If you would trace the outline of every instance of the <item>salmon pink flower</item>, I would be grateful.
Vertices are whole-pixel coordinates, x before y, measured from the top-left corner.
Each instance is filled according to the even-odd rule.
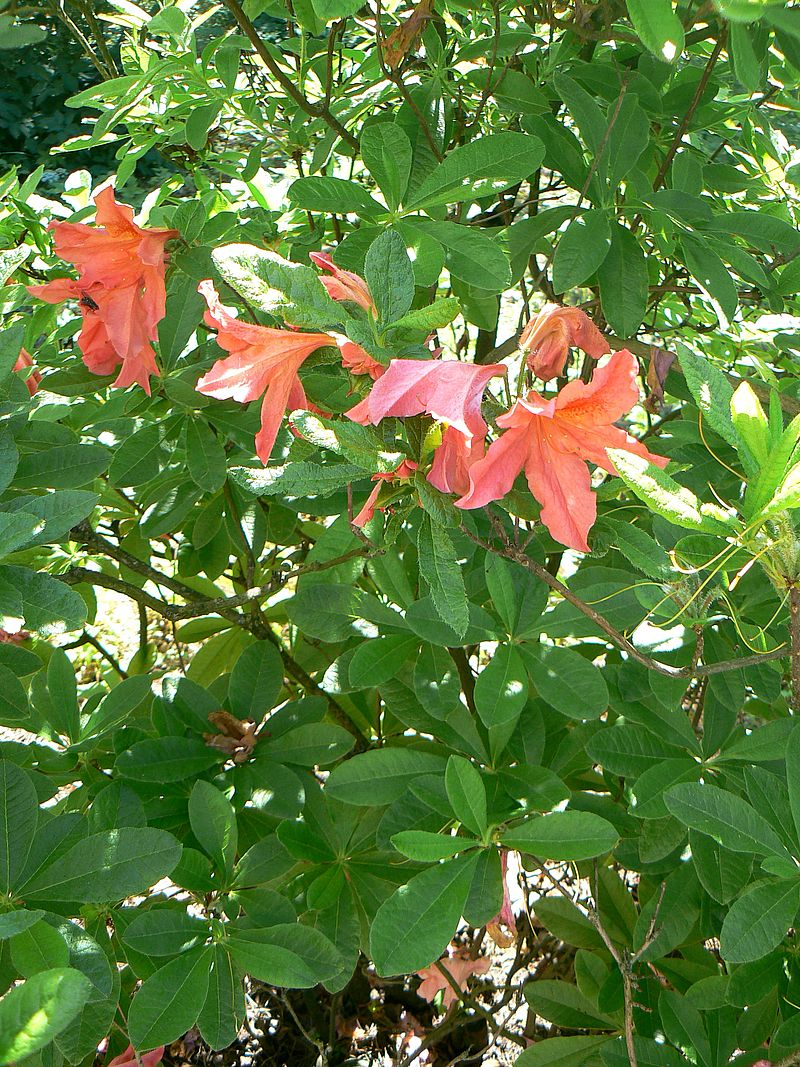
[[[108,374],[120,368],[114,387],[125,387],[137,383],[150,395],[150,376],[159,374],[152,344],[157,338],[157,326],[165,314],[166,241],[179,235],[177,230],[141,228],[134,223],[132,208],[116,203],[113,189],[109,187],[95,195],[96,225],[52,221],[55,249],[59,256],[76,266],[79,272],[79,279],[57,279],[45,285],[28,287],[31,294],[51,303],[74,299],[78,301],[84,323],[78,342],[86,365],[93,373]]]
[[[347,413],[348,417],[363,425],[379,423],[385,416],[406,417],[424,413],[446,424],[441,444],[435,455],[428,481],[444,492],[467,492],[467,472],[471,464],[481,457],[488,428],[481,412],[482,396],[491,378],[506,375],[507,368],[500,364],[482,366],[454,361],[426,361],[399,359],[390,361],[388,370],[375,384],[367,397]]]
[[[383,375],[387,368],[367,353],[362,347],[351,341],[342,339],[338,342],[342,358],[342,365],[354,375],[369,375],[374,381]]]
[[[41,382],[41,376],[34,366],[32,358],[28,352],[23,348],[13,368],[14,372],[24,371],[29,368],[33,368],[25,380],[25,383],[31,396],[34,396],[38,389]]]
[[[420,997],[432,1003],[439,991],[443,991],[442,1005],[446,1010],[458,999],[454,988],[445,976],[434,963],[415,973],[423,980],[417,991]],[[465,991],[470,977],[477,974],[484,974],[490,969],[490,961],[488,957],[480,957],[474,960],[455,955],[443,957],[439,962],[447,971],[459,989]]]
[[[372,481],[377,483],[373,489],[364,505],[352,521],[352,525],[361,529],[373,518],[381,488],[384,483],[398,481],[402,482],[410,480],[418,466],[414,461],[403,460],[394,472],[378,473],[372,476]]]
[[[255,439],[257,453],[263,464],[267,463],[284,414],[288,410],[309,407],[298,373],[300,367],[310,354],[321,347],[337,345],[335,339],[327,334],[282,330],[242,322],[235,318],[231,309],[222,304],[212,282],[206,279],[197,287],[209,306],[204,319],[208,326],[217,330],[217,343],[231,355],[219,360],[197,383],[197,392],[220,399],[230,399],[244,403],[263,397],[261,412],[261,428]]]
[[[164,1046],[159,1047],[138,1057],[131,1044],[125,1051],[110,1061],[107,1067],[138,1067],[139,1063],[143,1067],[155,1067],[162,1059],[164,1052]]]
[[[578,347],[596,360],[612,350],[600,331],[583,311],[575,307],[562,307],[548,303],[527,325],[520,336],[519,347],[526,353],[528,365],[536,376],[543,381],[548,381],[562,373],[570,347]]]
[[[333,261],[330,254],[322,252],[311,252],[309,256],[313,263],[321,269],[330,273],[331,277],[320,278],[330,297],[337,301],[352,302],[376,316],[377,312],[375,304],[366,281],[356,274],[338,267]]]
[[[470,491],[455,503],[465,509],[477,508],[504,497],[524,468],[531,492],[542,507],[541,520],[556,540],[570,548],[588,552],[587,535],[596,518],[596,505],[587,460],[615,475],[605,449],[616,448],[632,452],[663,468],[669,460],[650,453],[641,443],[613,424],[638,402],[637,361],[630,351],[620,349],[595,373],[590,383],[571,381],[554,397],[546,400],[533,390],[496,421],[506,431],[489,446],[485,456],[470,468]]]

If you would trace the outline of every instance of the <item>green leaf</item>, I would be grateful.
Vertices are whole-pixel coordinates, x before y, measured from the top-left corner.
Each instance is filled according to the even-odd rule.
[[[495,196],[512,185],[529,177],[537,170],[544,157],[544,144],[536,137],[521,133],[505,132],[483,136],[451,151],[418,188],[411,202],[407,204],[408,210],[427,209],[441,205],[476,199],[486,195]]]
[[[122,934],[122,941],[136,952],[150,956],[169,956],[181,954],[197,947],[205,941],[208,936],[208,924],[201,919],[191,916],[181,909],[161,908],[138,912]]]
[[[444,861],[418,874],[394,892],[378,909],[370,933],[370,951],[379,975],[407,974],[422,969],[438,958],[452,937],[463,911],[477,862],[477,854],[471,854]]]
[[[341,214],[353,214],[370,219],[382,216],[387,213],[386,207],[374,199],[363,187],[352,181],[329,176],[311,176],[297,179],[289,188],[288,197],[293,204],[305,210]]]
[[[540,697],[549,705],[569,718],[584,720],[599,718],[607,709],[609,700],[608,690],[601,670],[589,660],[572,649],[556,646],[542,649],[537,661],[533,659],[532,678]]]
[[[212,949],[200,948],[179,956],[147,978],[133,998],[128,1016],[128,1035],[138,1052],[142,1053],[174,1041],[193,1026],[207,995]]]
[[[561,293],[580,285],[592,276],[604,262],[611,246],[611,232],[606,212],[594,208],[572,220],[559,240],[553,261],[552,274],[553,287],[556,293]]]
[[[759,883],[752,886],[732,904],[723,922],[720,940],[720,952],[726,963],[746,963],[762,958],[779,945],[794,922],[800,905],[800,880]]]
[[[785,762],[790,808],[796,834],[800,835],[800,729],[795,725],[788,737],[785,749]]]
[[[452,322],[461,311],[461,306],[457,297],[440,297],[428,306],[410,311],[392,323],[392,329],[417,330],[428,332],[435,329],[442,328]]]
[[[37,488],[52,488],[57,489],[76,488],[88,484],[108,468],[113,453],[100,444],[70,444],[51,447],[43,451],[24,454],[20,457],[14,483],[16,489]]]
[[[379,122],[363,127],[360,138],[360,148],[364,164],[379,187],[391,209],[395,209],[402,201],[407,187],[412,165],[412,150],[410,141],[401,127],[394,122]]]
[[[611,245],[607,255],[598,270],[601,306],[605,317],[612,330],[622,338],[629,338],[635,335],[646,314],[649,288],[648,270],[644,253],[633,232],[616,223],[611,230]]]
[[[23,769],[7,760],[1,760],[0,765],[0,890],[6,894],[11,893],[17,886],[19,878],[26,864],[36,830],[39,812],[36,790],[30,777]]]
[[[472,228],[452,222],[431,220],[415,217],[404,219],[404,226],[412,232],[416,231],[437,241],[445,250],[445,261],[449,271],[455,277],[477,288],[497,293],[504,291],[511,283],[511,272],[508,260],[500,245],[484,233]]]
[[[148,674],[125,678],[110,691],[100,702],[84,723],[81,732],[81,740],[98,737],[129,719],[137,709],[151,694],[151,680]]]
[[[12,670],[0,663],[0,720],[5,725],[26,720],[29,714],[29,706],[27,692]]]
[[[353,423],[329,420],[305,411],[296,411],[292,417],[292,422],[306,440],[320,448],[324,448],[341,455],[351,463],[370,473],[394,471],[405,457],[403,453],[384,451],[382,440],[372,428]]]
[[[69,739],[76,739],[80,732],[80,714],[74,665],[62,649],[54,649],[47,668],[47,682],[52,712],[49,712],[51,725],[60,733]]]
[[[247,646],[237,660],[231,673],[228,688],[228,696],[231,710],[238,718],[260,722],[276,702],[283,686],[283,663],[279,652],[272,642],[262,640]]]
[[[517,721],[528,698],[528,676],[520,654],[511,644],[499,645],[490,661],[479,674],[475,685],[474,696],[476,709],[481,720],[487,728],[501,726]]]
[[[175,365],[202,320],[205,307],[204,298],[197,292],[197,278],[176,269],[169,283],[167,294],[165,315],[158,326],[158,343],[160,355],[165,366],[171,368]],[[201,212],[203,219],[205,214]]]
[[[647,114],[640,105],[634,89],[626,93],[618,107],[614,105],[616,117],[611,127],[608,142],[608,175],[609,185],[613,190],[634,169],[650,143],[650,122]],[[609,110],[609,125],[614,113]]]
[[[465,634],[469,621],[469,607],[461,568],[452,542],[446,528],[436,524],[427,513],[420,523],[417,539],[418,558],[420,574],[429,588],[431,599],[441,619],[454,629],[460,637]]]
[[[602,855],[613,849],[619,838],[617,831],[608,821],[593,813],[569,810],[542,816],[534,816],[504,834],[501,839],[502,844],[506,847],[533,855],[540,859],[570,861],[589,859]]]
[[[682,23],[673,9],[672,0],[627,0],[628,13],[635,29],[645,47],[663,62],[671,63],[681,56],[684,46],[684,33]]]
[[[487,815],[487,801],[486,790],[479,771],[470,761],[461,756],[454,754],[449,757],[445,774],[445,782],[448,799],[456,817],[467,829],[480,836],[484,834],[488,828]]]
[[[31,541],[44,527],[44,523],[34,515],[29,514],[23,511],[17,511],[9,513],[0,513],[0,558],[10,554]]]
[[[46,914],[40,910],[28,910],[20,909],[0,914],[0,940],[12,938],[19,933],[35,925]]]
[[[547,1037],[524,1049],[515,1062],[515,1067],[578,1067],[588,1059],[593,1058],[602,1045],[607,1044],[610,1039],[606,1036],[580,1036],[576,1037]]]
[[[189,799],[188,809],[191,828],[194,835],[202,848],[215,862],[219,870],[228,873],[232,872],[238,841],[236,816],[232,806],[227,798],[209,782],[199,780],[194,783]]]
[[[394,834],[391,838],[391,842],[397,850],[410,859],[419,862],[429,863],[449,858],[477,846],[478,842],[470,838],[435,833],[419,830],[407,830]]]
[[[35,630],[46,636],[80,628],[85,623],[87,615],[86,603],[78,593],[63,583],[45,573],[33,571],[23,567],[0,565],[0,615],[22,619],[28,629]]]
[[[402,796],[411,783],[423,774],[442,774],[445,769],[445,758],[416,748],[382,748],[356,755],[338,766],[330,774],[325,785],[325,791],[331,797],[349,804],[372,807],[388,804]]]
[[[451,712],[459,706],[462,688],[456,665],[450,652],[444,647],[425,643],[417,658],[413,674],[413,690],[423,708],[436,719],[446,719]]]
[[[161,783],[180,782],[214,766],[220,762],[220,753],[211,748],[198,738],[168,736],[140,741],[121,753],[116,762],[116,768],[121,776],[137,781]]]
[[[30,255],[31,249],[23,245],[19,247],[3,250],[0,254],[0,285],[5,285],[12,274]]]
[[[274,252],[243,244],[230,244],[215,249],[212,254],[213,261],[223,279],[249,303],[267,313],[284,317],[294,325],[314,329],[324,329],[345,323],[349,317],[343,308],[329,297],[316,272],[309,266],[284,260]]]
[[[83,1008],[91,996],[92,986],[88,979],[78,971],[68,968],[58,968],[38,973],[6,994],[0,1001],[0,1065],[4,1066],[21,1062],[42,1048],[67,1027]]]
[[[1,427],[0,432],[0,493],[4,493],[11,483],[17,469],[19,460],[19,454],[13,437],[8,427]]]
[[[309,988],[336,976],[342,965],[342,958],[335,946],[318,929],[298,923],[276,925],[265,929],[235,929],[230,935],[227,946],[232,956],[244,971],[261,981],[285,988]]]
[[[709,299],[722,329],[727,329],[738,308],[738,290],[727,268],[721,259],[706,242],[699,238],[683,236],[682,245],[685,261],[688,268],[701,290]]]
[[[282,763],[305,767],[326,766],[340,759],[350,751],[354,743],[353,735],[341,726],[332,723],[316,722],[302,725],[281,734],[275,739],[262,742],[263,752],[271,758]]]
[[[213,957],[209,972],[209,981],[206,999],[196,1022],[204,1041],[214,1050],[226,1048],[234,1042],[245,1017],[246,1010],[241,976],[228,953],[221,944],[213,945]]]
[[[357,688],[373,688],[397,676],[403,664],[412,656],[419,646],[419,639],[413,636],[401,635],[384,635],[374,639],[365,641],[357,647],[349,665],[348,676],[350,684]]]
[[[588,998],[574,985],[569,982],[544,979],[526,983],[524,987],[525,999],[538,1015],[559,1027],[573,1029],[617,1030],[617,1024],[607,1016],[603,1015]]]
[[[607,453],[617,473],[625,483],[651,510],[675,525],[688,529],[707,533],[726,534],[735,531],[734,521],[715,505],[702,504],[692,491],[680,485],[669,475],[645,459],[623,450],[608,448]]]
[[[380,321],[384,326],[402,318],[410,309],[415,294],[415,283],[412,265],[407,252],[405,242],[396,230],[388,227],[371,245],[365,258],[365,279],[376,305]]]
[[[347,463],[332,463],[324,465],[314,462],[291,462],[286,465],[266,468],[234,467],[229,472],[232,479],[248,492],[258,496],[281,496],[286,498],[309,497],[323,497],[365,477],[365,468]]]
[[[162,424],[146,425],[134,433],[123,442],[116,451],[109,469],[109,479],[113,485],[120,487],[132,487],[144,484],[157,476],[169,458],[164,444],[165,434]]]
[[[78,842],[33,877],[24,887],[25,900],[61,900],[97,903],[119,900],[131,895],[145,891],[172,871],[180,858],[181,846],[172,835],[160,829],[140,827],[124,827],[117,829],[93,834]]]
[[[221,442],[205,421],[197,418],[190,418],[186,427],[186,454],[189,473],[194,482],[205,491],[211,493],[215,492],[224,485],[227,473],[225,452]]]
[[[65,940],[57,930],[43,920],[12,937],[9,943],[12,963],[22,976],[28,978],[40,972],[54,968],[66,967],[69,963],[70,953]]]
[[[767,855],[786,856],[786,850],[775,832],[761,815],[739,796],[709,784],[684,783],[674,787],[665,794],[665,802],[671,814],[685,825],[706,834],[731,851]]]

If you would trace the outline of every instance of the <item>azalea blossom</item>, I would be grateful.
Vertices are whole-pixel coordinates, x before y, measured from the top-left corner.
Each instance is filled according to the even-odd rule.
[[[108,1063],[107,1067],[150,1067],[155,1067],[161,1060],[165,1050],[164,1045],[138,1056],[130,1043],[126,1050],[122,1053],[114,1058]]]
[[[440,447],[436,451],[428,480],[443,492],[467,492],[469,466],[483,455],[483,446],[488,428],[481,412],[482,397],[490,379],[507,374],[507,368],[499,363],[483,366],[452,361],[397,359],[390,362],[388,369],[375,384],[367,397],[347,413],[348,417],[363,425],[377,424],[385,417],[406,417],[425,413],[446,424]]]
[[[562,373],[570,348],[578,347],[596,360],[612,350],[604,336],[584,312],[578,308],[547,304],[526,326],[520,337],[519,346],[526,353],[528,365],[536,376],[543,381],[548,381]]]
[[[338,343],[342,359],[342,365],[354,375],[368,375],[375,381],[385,373],[387,367],[372,357],[360,346],[350,340],[340,339]]]
[[[416,991],[424,999],[431,1003],[439,992],[443,990],[442,1005],[446,1010],[458,999],[454,988],[434,963],[415,973],[424,980]],[[477,974],[485,974],[491,966],[489,957],[480,957],[474,960],[455,955],[442,957],[438,962],[445,968],[459,989],[465,991],[470,977]]]
[[[650,453],[644,445],[613,424],[636,404],[639,394],[636,379],[638,364],[629,350],[619,350],[603,366],[596,370],[590,383],[571,381],[554,397],[546,400],[533,390],[496,421],[506,431],[489,446],[485,456],[470,468],[470,490],[455,504],[470,510],[504,497],[524,468],[531,492],[542,507],[541,519],[556,541],[576,550],[589,551],[587,535],[596,518],[596,505],[587,460],[615,475],[605,449],[611,448],[627,450],[663,468],[669,460]]]
[[[107,187],[95,195],[96,215],[95,224],[51,222],[56,253],[79,270],[79,279],[57,279],[47,284],[27,287],[30,293],[50,303],[77,300],[84,322],[78,343],[87,367],[94,373],[108,374],[120,368],[114,387],[126,387],[137,382],[150,395],[150,375],[159,375],[152,344],[157,338],[157,326],[165,314],[166,241],[178,236],[177,230],[143,228],[133,222],[133,209],[116,202],[113,188]]]
[[[331,258],[330,254],[323,252],[310,252],[309,257],[314,264],[331,275],[320,279],[331,298],[337,301],[352,302],[376,316],[377,310],[368,286],[365,280],[353,272],[338,267]]]
[[[230,399],[244,403],[263,397],[261,412],[261,428],[255,439],[257,453],[263,464],[267,463],[285,411],[309,407],[298,373],[300,367],[310,354],[321,347],[337,345],[335,339],[328,334],[283,330],[242,322],[235,317],[232,309],[222,304],[212,282],[206,279],[197,287],[209,306],[204,320],[209,327],[217,330],[216,341],[231,355],[217,361],[197,383],[197,392],[220,399]]]
[[[372,476],[371,480],[377,483],[371,492],[367,500],[359,512],[352,520],[352,525],[361,529],[371,520],[375,512],[380,491],[384,483],[398,481],[402,482],[410,480],[418,466],[413,460],[403,460],[395,471],[378,473]]]
[[[16,372],[23,371],[29,368],[33,368],[31,372],[24,381],[31,396],[34,396],[38,389],[41,382],[41,375],[35,368],[32,358],[28,352],[23,348],[19,356],[12,369]]]

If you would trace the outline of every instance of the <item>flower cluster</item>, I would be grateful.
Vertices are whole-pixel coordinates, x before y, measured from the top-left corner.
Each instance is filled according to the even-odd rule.
[[[456,506],[470,510],[504,498],[523,470],[531,493],[541,506],[541,520],[556,541],[575,550],[589,551],[588,535],[597,515],[588,462],[615,474],[606,449],[624,449],[663,467],[667,463],[615,424],[638,402],[637,361],[630,351],[621,348],[596,368],[590,381],[572,380],[550,397],[531,390],[495,421],[502,432],[486,447],[489,428],[482,412],[483,395],[491,380],[508,374],[503,364],[477,365],[442,359],[393,359],[386,367],[349,339],[333,333],[274,328],[242,321],[222,303],[211,279],[197,287],[207,303],[205,322],[226,352],[196,384],[203,395],[245,403],[261,399],[261,427],[255,439],[256,453],[266,465],[286,411],[311,409],[298,372],[308,357],[322,347],[338,347],[344,368],[373,380],[371,392],[345,415],[361,425],[376,425],[388,417],[429,416],[441,424],[441,441],[433,453],[427,479],[442,492],[457,495]],[[48,302],[77,299],[84,320],[79,343],[87,367],[106,375],[121,364],[115,386],[138,383],[149,393],[150,374],[158,374],[152,345],[165,305],[165,243],[178,232],[137,227],[130,208],[117,204],[111,187],[96,194],[97,224],[52,223],[57,253],[78,268],[79,279],[62,278],[29,290]],[[581,309],[547,305],[523,330],[519,344],[531,372],[544,383],[563,374],[571,348],[579,348],[596,361],[612,351],[604,336]],[[330,297],[377,317],[375,301],[364,278],[338,267],[327,253],[313,252],[310,259],[325,273],[320,279]],[[375,476],[376,485],[354,522],[363,526],[373,515],[383,483],[409,481],[418,465],[406,460],[396,471]],[[39,381],[31,374],[27,384],[33,394]],[[18,368],[31,366],[24,353]]]
[[[151,375],[159,375],[152,344],[157,338],[157,325],[165,314],[166,241],[179,236],[176,230],[143,228],[134,223],[132,208],[116,202],[113,188],[107,186],[95,195],[96,225],[52,221],[56,254],[77,268],[78,278],[60,278],[43,285],[29,286],[30,293],[50,303],[77,300],[83,323],[78,342],[85,364],[94,374],[108,375],[119,369],[114,386],[125,387],[137,382],[149,395]]]

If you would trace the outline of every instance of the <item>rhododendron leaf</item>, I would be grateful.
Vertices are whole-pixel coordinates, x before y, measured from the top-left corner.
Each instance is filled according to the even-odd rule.
[[[597,209],[586,212],[572,221],[559,239],[553,262],[553,285],[556,293],[561,293],[581,284],[593,275],[604,261],[610,247],[611,240],[608,219],[604,211]]]
[[[686,825],[711,837],[721,845],[734,852],[754,853],[760,855],[786,855],[785,847],[767,821],[743,798],[713,785],[686,783],[674,787],[665,794],[665,802],[671,814]]]
[[[681,345],[679,349],[681,367],[692,395],[703,417],[711,428],[726,440],[730,445],[738,450],[741,440],[733,422],[731,404],[733,397],[733,387],[721,370],[706,358]]]
[[[269,314],[282,316],[296,326],[312,329],[325,329],[345,323],[349,317],[346,311],[328,295],[315,270],[304,264],[289,262],[273,252],[242,244],[231,244],[215,249],[212,258],[222,278],[252,305]]]
[[[341,954],[321,931],[306,925],[294,923],[277,925],[264,929],[235,929],[225,944],[234,960],[245,971],[261,981],[290,988],[310,988],[334,976],[342,966]]]
[[[722,534],[736,532],[736,521],[715,505],[702,504],[693,492],[679,484],[669,475],[641,457],[611,447],[607,451],[617,473],[625,483],[652,511],[678,526],[700,532]]]
[[[301,497],[323,497],[367,477],[366,468],[348,463],[337,463],[321,464],[314,462],[291,462],[284,465],[264,468],[258,467],[236,467],[229,470],[229,476],[241,487],[257,496],[277,496],[289,499]]]
[[[447,530],[426,514],[420,524],[417,539],[418,555],[420,574],[428,587],[433,604],[442,621],[446,622],[461,638],[465,634],[469,621],[469,606],[461,570],[456,552]]]
[[[188,810],[192,832],[202,848],[214,861],[219,871],[228,876],[232,872],[238,840],[236,815],[229,800],[209,782],[198,780],[194,785],[189,797]]]
[[[619,838],[619,834],[611,823],[594,813],[570,810],[547,815],[530,817],[519,826],[509,829],[502,835],[501,842],[505,847],[529,854],[543,860],[579,861],[603,855],[613,849]]]
[[[478,835],[483,835],[487,828],[487,800],[486,791],[479,770],[468,760],[456,754],[449,756],[445,777],[446,788],[449,802],[457,819],[469,830]]]
[[[413,301],[415,289],[414,274],[404,241],[394,229],[388,228],[370,246],[365,259],[365,278],[376,305],[382,325],[392,324],[403,317],[409,310]]]
[[[339,178],[326,176],[311,176],[297,179],[290,187],[288,193],[289,199],[299,207],[309,211],[332,212],[345,215],[352,214],[371,219],[387,214],[386,207],[367,193],[364,187],[354,182]]]
[[[398,319],[392,322],[391,329],[416,330],[428,332],[448,325],[461,311],[460,301],[455,297],[441,297],[428,306],[412,310]]]
[[[528,134],[504,132],[480,137],[451,151],[415,192],[407,206],[408,210],[429,209],[437,205],[475,199],[488,194],[495,195],[518,181],[524,180],[536,171],[544,156],[544,146],[538,138]]]
[[[0,1065],[10,1065],[24,1060],[45,1046],[71,1023],[89,999],[92,987],[88,979],[78,971],[70,968],[55,968],[40,972],[12,989],[0,1001]]]
[[[471,838],[433,833],[420,830],[409,830],[400,832],[392,836],[391,841],[396,849],[411,860],[428,863],[449,858],[477,846],[478,842]]]
[[[186,1032],[195,1022],[205,1000],[208,988],[212,949],[208,947],[196,949],[178,956],[145,980],[133,998],[128,1016],[128,1030],[131,1040],[140,1053],[171,1042]]]
[[[619,337],[626,338],[634,336],[646,315],[649,283],[646,258],[640,244],[630,230],[615,223],[612,227],[611,245],[607,255],[598,270],[601,304],[605,317],[611,328]]]
[[[405,974],[421,969],[439,956],[453,935],[465,905],[477,861],[477,853],[472,853],[444,861],[416,875],[383,903],[375,916],[370,934],[370,950],[379,975]]]
[[[213,956],[209,973],[209,982],[206,998],[197,1020],[197,1025],[203,1038],[214,1051],[232,1045],[235,1040],[246,1014],[246,1009],[243,985],[243,976],[224,947],[218,944],[213,947]]]
[[[764,957],[780,943],[789,927],[794,925],[800,902],[800,882],[795,879],[789,881],[767,882],[756,883],[734,901],[723,922],[720,938],[720,953],[725,961],[733,964],[750,962]]]
[[[376,182],[391,208],[396,208],[402,200],[407,187],[412,164],[412,150],[410,141],[400,125],[390,122],[381,122],[365,127],[362,131],[360,141],[362,157],[365,165]]]
[[[680,55],[684,46],[684,33],[682,23],[673,9],[672,0],[627,0],[627,8],[635,30],[647,48],[662,62],[674,62]]]
[[[305,411],[292,413],[291,422],[304,437],[316,445],[341,455],[351,463],[370,473],[394,471],[404,458],[404,453],[384,451],[382,441],[371,429],[343,421],[332,421]]]

